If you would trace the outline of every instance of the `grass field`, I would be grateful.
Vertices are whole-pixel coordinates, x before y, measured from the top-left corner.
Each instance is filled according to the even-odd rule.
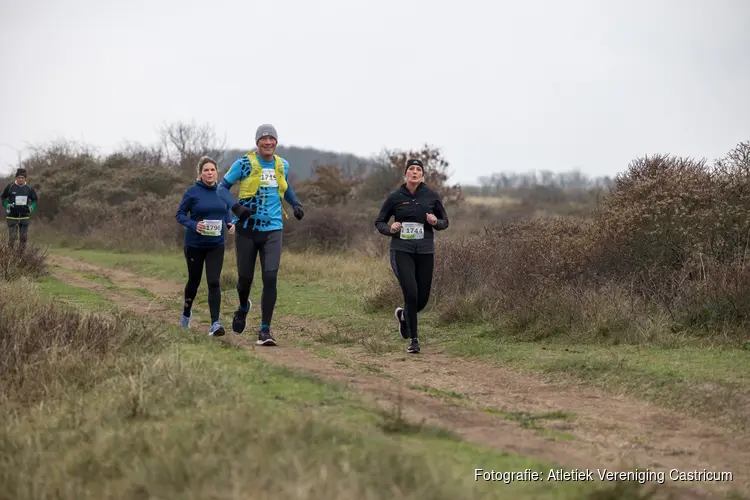
[[[562,377],[607,389],[616,393],[621,391],[667,406],[723,420],[743,429],[747,428],[749,415],[744,400],[735,400],[734,395],[750,396],[750,373],[744,368],[750,365],[750,345],[739,347],[716,346],[712,347],[686,345],[674,348],[643,345],[616,346],[569,343],[564,339],[545,340],[532,343],[517,341],[500,333],[490,324],[435,326],[431,310],[420,316],[422,344],[445,350],[455,356],[470,357],[556,378]],[[320,340],[336,344],[360,343],[375,353],[404,350],[402,342],[393,335],[393,319],[391,313],[363,313],[362,297],[384,273],[391,273],[386,260],[355,255],[347,256],[303,255],[286,253],[279,274],[278,314],[290,314],[330,321],[338,334],[321,336]],[[57,253],[109,267],[121,266],[143,275],[180,282],[185,274],[182,256],[178,254],[114,254],[102,252],[58,249]],[[234,255],[228,253],[225,257],[223,286],[225,319],[229,321],[237,300],[234,285]],[[202,284],[197,303],[199,312],[207,309],[205,283]],[[260,305],[260,287],[254,286],[251,293],[253,303]],[[394,308],[399,299],[394,296]]]
[[[526,343],[501,336],[491,324],[437,327],[429,310],[421,319],[423,358],[440,357],[449,375],[404,361],[404,342],[396,336],[391,312],[367,312],[362,297],[390,270],[385,260],[352,255],[285,254],[282,260],[275,324],[280,325],[277,341],[311,352],[312,363],[330,362],[350,374],[337,381],[277,364],[260,355],[207,337],[202,329],[184,331],[175,327],[185,272],[182,254],[134,254],[53,248],[51,254],[63,260],[50,277],[1,285],[5,296],[19,297],[29,307],[15,312],[20,336],[36,336],[34,313],[42,309],[51,318],[95,312],[119,314],[130,305],[138,312],[126,314],[110,343],[118,347],[101,354],[85,356],[65,343],[38,355],[42,398],[19,403],[8,397],[1,411],[0,449],[7,450],[0,462],[0,499],[84,498],[220,498],[379,498],[646,498],[637,483],[558,481],[475,481],[474,470],[549,472],[555,469],[573,470],[578,464],[542,458],[531,452],[536,446],[573,447],[587,437],[586,405],[552,408],[506,406],[479,384],[484,373],[490,387],[495,367],[520,373],[518,381],[535,376],[571,387],[568,396],[599,388],[617,400],[619,392],[727,427],[728,436],[746,436],[749,351],[741,348],[667,348],[568,344],[563,341]],[[359,374],[406,384],[410,390],[442,405],[434,411],[457,408],[447,419],[473,419],[472,407],[495,421],[485,432],[505,435],[506,443],[529,439],[526,453],[503,450],[481,435],[466,439],[450,429],[422,422],[396,406],[378,405],[341,379]],[[227,253],[223,278],[223,322],[229,326],[236,301],[233,255]],[[253,286],[248,327],[251,337],[259,320],[260,286]],[[742,498],[747,479],[738,477],[722,491],[721,498]],[[207,315],[205,282],[194,307],[195,321],[205,325]],[[662,446],[645,435],[630,435],[647,449]],[[456,374],[462,363],[478,363],[475,373]],[[96,324],[81,323],[79,327],[95,331]],[[674,498],[714,498],[718,496],[680,496]]]

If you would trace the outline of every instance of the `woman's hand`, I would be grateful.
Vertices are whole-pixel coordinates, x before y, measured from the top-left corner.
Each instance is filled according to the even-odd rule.
[[[228,234],[232,235],[233,234],[234,234],[235,229],[235,225],[230,223],[227,224],[228,230]]]
[[[199,221],[197,224],[196,230],[199,234],[200,233],[206,229],[206,224],[203,222],[205,221]]]
[[[426,218],[428,223],[433,226],[435,225],[437,221],[437,217],[433,214],[427,214]]]
[[[401,229],[402,225],[400,222],[394,222],[390,227],[390,232],[393,234],[397,232]]]

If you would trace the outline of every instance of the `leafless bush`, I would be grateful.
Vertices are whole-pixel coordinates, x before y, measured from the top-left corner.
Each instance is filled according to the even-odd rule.
[[[0,379],[0,406],[11,403],[24,405],[35,403],[55,390],[58,383],[85,388],[98,380],[91,375],[93,371],[107,372],[112,370],[111,354],[135,346],[144,353],[149,346],[158,344],[160,337],[147,327],[146,320],[127,313],[87,313],[55,301],[49,301],[30,291],[29,284],[17,281],[0,285],[0,316],[3,320],[0,324],[0,371],[3,375]]]
[[[28,243],[23,251],[19,250],[18,241],[12,247],[6,237],[0,237],[0,282],[4,281],[7,282],[14,281],[22,277],[37,278],[46,275],[48,271],[47,264],[47,252],[41,247],[31,242]]]
[[[491,321],[502,331],[539,337],[565,334],[627,342],[648,340],[672,341],[675,331],[683,334],[747,338],[750,314],[750,272],[747,268],[750,221],[746,216],[750,208],[750,146],[744,142],[710,169],[705,161],[659,155],[637,159],[617,178],[612,193],[603,199],[590,218],[548,218],[503,222],[479,234],[460,239],[438,240],[433,299],[440,321]],[[390,285],[384,283],[380,291],[369,297],[371,307],[385,307]]]
[[[287,221],[284,226],[284,247],[294,250],[319,250],[331,252],[346,250],[356,247],[361,247],[378,236],[373,223],[375,216],[370,213],[358,211],[346,205],[319,206],[313,210],[307,211],[302,221],[292,220]]]

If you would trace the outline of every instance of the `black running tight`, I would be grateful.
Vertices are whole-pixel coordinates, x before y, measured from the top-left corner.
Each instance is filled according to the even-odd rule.
[[[262,326],[270,326],[272,320],[277,298],[277,277],[280,264],[283,237],[281,230],[267,231],[254,231],[247,232],[238,232],[236,239],[236,251],[238,271],[237,289],[241,308],[247,307],[251,288],[253,282],[256,261],[259,254],[262,271],[261,320]]]
[[[208,301],[212,324],[219,320],[221,299],[220,280],[224,258],[224,245],[213,248],[185,247],[184,252],[188,269],[188,279],[184,291],[184,306],[183,315],[189,316],[194,300],[201,282],[203,271],[205,263],[206,279],[208,290]]]
[[[403,293],[404,305],[404,314],[409,330],[411,338],[418,338],[418,313],[425,308],[429,300],[431,290],[434,264],[434,254],[422,254],[412,253],[396,250],[391,250],[391,266],[398,280]]]

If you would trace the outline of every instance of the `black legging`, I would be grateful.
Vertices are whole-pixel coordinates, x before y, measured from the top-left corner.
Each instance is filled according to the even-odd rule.
[[[224,258],[224,245],[212,248],[185,247],[184,251],[188,269],[188,280],[184,290],[184,306],[183,315],[189,316],[196,295],[201,282],[205,262],[206,279],[208,290],[208,300],[212,324],[219,320],[221,300],[220,281]]]
[[[29,220],[17,220],[11,219],[7,221],[9,236],[10,246],[15,245],[15,241],[20,237],[20,248],[24,249],[26,246],[28,238]]]
[[[261,298],[261,326],[270,327],[277,298],[277,277],[280,264],[283,237],[281,230],[267,231],[260,231],[255,230],[248,232],[238,232],[235,240],[238,271],[237,289],[241,308],[247,308],[251,287],[253,282],[256,260],[259,253],[261,263],[263,288]]]
[[[407,323],[411,338],[418,338],[418,313],[425,308],[429,300],[432,282],[434,262],[434,254],[419,254],[395,250],[391,250],[391,265],[402,289],[404,301],[404,316]]]

